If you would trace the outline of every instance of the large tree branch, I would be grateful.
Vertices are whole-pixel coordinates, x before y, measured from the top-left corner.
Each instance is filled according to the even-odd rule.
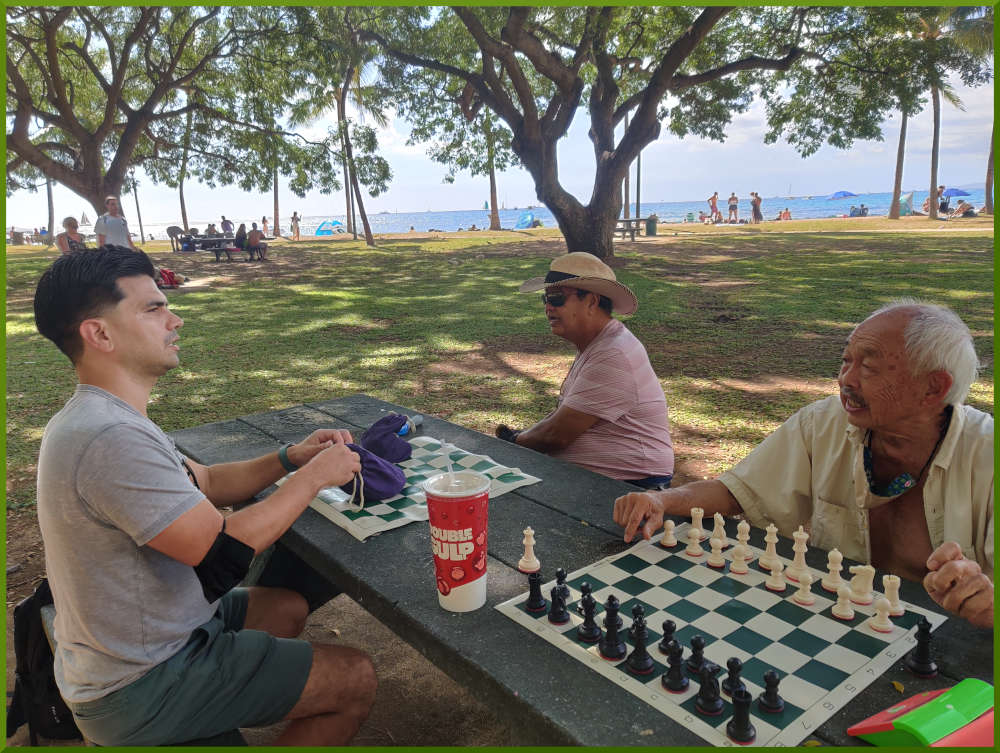
[[[501,30],[501,40],[526,56],[537,71],[554,83],[563,94],[568,94],[574,86],[576,74],[566,66],[558,54],[547,50],[539,38],[525,28],[525,24],[530,8],[519,6],[511,9],[506,23]]]
[[[738,61],[734,61],[710,70],[701,73],[689,75],[673,75],[670,91],[678,91],[721,78],[744,70],[767,70],[786,71],[807,53],[802,48],[794,48],[781,58],[768,58],[752,55]]]

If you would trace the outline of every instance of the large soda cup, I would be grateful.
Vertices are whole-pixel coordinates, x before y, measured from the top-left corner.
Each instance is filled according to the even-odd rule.
[[[429,478],[422,485],[426,496],[439,604],[449,611],[464,612],[481,608],[486,602],[488,495],[491,479],[479,472],[463,470],[450,474],[446,472]]]

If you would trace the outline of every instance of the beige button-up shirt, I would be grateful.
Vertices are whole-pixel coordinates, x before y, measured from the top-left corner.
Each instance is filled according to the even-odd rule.
[[[810,544],[825,550],[837,547],[847,558],[870,563],[869,510],[887,501],[870,493],[863,463],[864,430],[850,424],[837,395],[805,406],[786,421],[736,466],[718,477],[738,501],[753,526],[764,527],[771,522],[787,537],[801,525],[810,531]],[[968,406],[956,406],[949,428],[928,470],[923,490],[924,511],[933,549],[948,541],[957,542],[966,558],[977,561],[992,580],[993,574],[993,417]]]

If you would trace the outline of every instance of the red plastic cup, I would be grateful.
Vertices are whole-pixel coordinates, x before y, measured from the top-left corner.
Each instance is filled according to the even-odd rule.
[[[442,607],[450,611],[461,612],[471,611],[484,606],[486,599],[488,503],[490,478],[478,472],[465,470],[433,476],[422,483],[426,497],[439,602]]]

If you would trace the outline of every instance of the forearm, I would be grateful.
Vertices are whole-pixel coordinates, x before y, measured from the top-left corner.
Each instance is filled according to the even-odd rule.
[[[577,437],[567,438],[558,432],[553,418],[553,414],[551,414],[534,425],[520,432],[515,441],[516,444],[541,452],[546,453],[563,449],[570,444]]]
[[[293,476],[264,501],[243,508],[226,519],[226,532],[254,549],[255,553],[259,553],[275,542],[294,522],[310,503],[322,486],[308,468],[304,468]]]
[[[742,513],[739,503],[726,486],[720,480],[695,481],[682,486],[654,493],[662,506],[664,514],[676,516],[688,516],[692,508],[697,507],[704,510],[706,518],[711,518],[717,511],[727,517]]]
[[[206,478],[202,483],[202,490],[210,501],[217,507],[225,507],[246,501],[284,476],[287,472],[278,459],[278,451],[250,460],[218,464],[206,467]]]

